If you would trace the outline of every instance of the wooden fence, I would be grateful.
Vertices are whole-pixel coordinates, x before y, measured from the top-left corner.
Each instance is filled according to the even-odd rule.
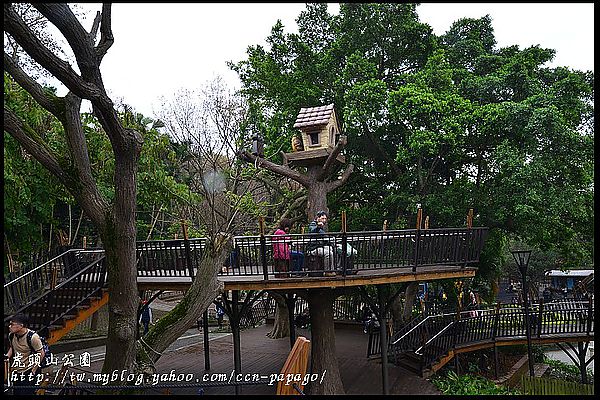
[[[536,377],[522,376],[521,385],[523,393],[533,395],[594,395],[594,385],[551,379]]]

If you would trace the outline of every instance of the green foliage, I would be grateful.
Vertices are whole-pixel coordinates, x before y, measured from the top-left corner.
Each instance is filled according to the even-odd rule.
[[[463,226],[468,208],[475,209],[475,225],[491,227],[479,267],[479,286],[491,295],[491,283],[504,267],[509,241],[515,239],[560,258],[565,266],[589,266],[593,259],[593,123],[593,73],[543,66],[554,57],[554,50],[537,46],[521,49],[517,45],[497,48],[490,17],[458,19],[441,37],[433,34],[429,26],[418,21],[415,4],[342,4],[339,15],[330,15],[325,4],[309,4],[298,20],[299,34],[285,34],[282,24],[276,24],[267,40],[271,48],[250,46],[246,59],[230,65],[242,80],[242,91],[252,105],[254,122],[265,135],[267,155],[289,148],[293,122],[300,108],[334,102],[347,139],[346,156],[356,167],[348,183],[328,198],[332,215],[347,209],[349,229],[380,229],[385,218],[393,228],[412,227],[417,203],[421,203],[432,227]]]
[[[5,236],[12,253],[28,253],[42,247],[49,238],[43,238],[50,224],[60,224],[53,212],[56,205],[67,203],[74,204],[74,199],[57,179],[21,148],[14,138],[4,132],[4,218]],[[177,181],[174,174],[177,169],[175,153],[168,136],[158,131],[162,124],[133,111],[125,106],[120,115],[125,127],[135,129],[143,135],[144,143],[138,164],[137,187],[137,203],[138,215],[138,236],[145,238],[152,224],[151,209],[162,207],[169,210],[180,204],[200,201],[199,195],[189,192],[188,186]],[[55,118],[42,108],[5,73],[4,78],[5,106],[12,110],[31,127],[31,132],[41,132],[43,136],[38,141],[48,148],[64,166],[66,170],[70,169],[71,162],[62,127]],[[92,173],[101,194],[111,201],[114,197],[114,184],[115,164],[111,145],[99,122],[92,114],[82,112],[81,117],[90,159]],[[54,88],[47,88],[50,92],[54,93]]]
[[[582,383],[581,373],[578,367],[574,365],[565,363],[559,360],[555,360],[544,356],[543,362],[551,367],[550,378],[557,379],[572,382]],[[587,370],[588,382],[594,382],[594,372],[589,367]]]
[[[492,381],[477,375],[470,374],[458,375],[453,371],[449,371],[445,376],[434,376],[431,381],[443,394],[448,395],[516,395],[521,394],[518,390],[498,385]]]
[[[59,202],[73,202],[58,180],[37,162],[33,157],[20,147],[17,141],[5,132],[3,152],[4,158],[4,228],[5,238],[12,254],[27,253],[38,250],[47,244],[48,237],[43,237],[48,229],[40,229],[40,225],[45,228],[56,221],[53,216],[54,206]],[[41,107],[5,73],[4,78],[4,96],[5,106],[11,109],[26,123],[33,129],[44,133],[44,138],[53,151],[62,151],[65,145],[61,132],[57,129],[58,125],[52,116]]]

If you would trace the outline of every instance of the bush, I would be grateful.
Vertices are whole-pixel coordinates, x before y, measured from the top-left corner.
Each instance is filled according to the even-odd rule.
[[[516,395],[521,394],[518,390],[498,385],[497,385],[492,381],[483,377],[469,374],[459,375],[452,371],[450,371],[444,376],[437,376],[431,379],[431,381],[443,394],[452,395],[491,395],[495,394],[506,395]]]
[[[574,365],[568,364],[561,361],[552,359],[545,357],[543,362],[551,367],[550,376],[548,377],[555,379],[573,382],[582,383],[581,374],[579,368]],[[594,382],[594,374],[591,369],[587,369],[588,383]]]

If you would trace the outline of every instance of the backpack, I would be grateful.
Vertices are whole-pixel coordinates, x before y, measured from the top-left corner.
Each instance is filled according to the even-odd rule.
[[[42,344],[42,348],[44,351],[44,357],[40,360],[40,364],[39,368],[41,369],[46,367],[50,365],[51,357],[52,359],[52,354],[46,339],[42,335],[38,335]],[[28,330],[27,334],[27,343],[30,349],[32,354],[37,353],[33,347],[32,342],[32,337],[35,332],[36,331]],[[9,333],[9,342],[12,347],[12,340],[14,336],[14,333]]]

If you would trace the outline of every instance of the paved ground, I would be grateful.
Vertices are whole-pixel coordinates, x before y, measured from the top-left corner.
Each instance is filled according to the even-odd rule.
[[[216,377],[220,374],[230,375],[234,368],[232,335],[225,333],[210,333],[210,370],[205,370],[202,332],[191,329],[165,351],[156,366],[159,374],[191,374],[202,383],[203,376]],[[366,359],[366,352],[368,337],[360,329],[336,328],[336,346],[340,371],[346,394],[382,394],[381,362]],[[270,339],[265,335],[270,331],[271,325],[263,325],[256,328],[246,330],[241,333],[241,350],[242,373],[258,374],[264,377],[279,373],[290,351],[289,338],[277,339]],[[430,382],[404,369],[389,364],[390,393],[395,394],[441,394]],[[73,354],[76,367],[72,372],[77,373],[88,373],[80,382],[86,382],[89,377],[93,380],[93,373],[100,371],[104,357],[104,345],[81,350],[68,352]],[[171,390],[171,394],[198,394],[199,390],[206,394],[235,394],[234,386],[202,387],[200,382],[197,387]],[[275,394],[277,384],[269,385],[242,385],[240,394]],[[91,354],[91,367],[77,369],[80,355],[84,350]],[[297,334],[310,339],[310,330],[298,329]],[[155,394],[157,390],[147,393]],[[62,353],[57,357],[63,357]]]

